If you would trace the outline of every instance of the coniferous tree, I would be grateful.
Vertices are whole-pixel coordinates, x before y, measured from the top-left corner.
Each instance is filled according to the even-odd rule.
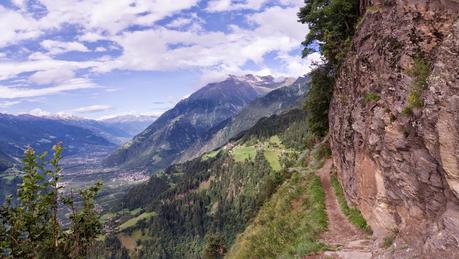
[[[308,113],[308,122],[312,134],[320,138],[326,135],[328,131],[328,110],[332,95],[335,82],[335,77],[349,50],[354,33],[361,14],[359,0],[305,0],[305,6],[300,9],[298,16],[301,23],[308,24],[309,30],[304,42],[302,43],[305,47],[303,51],[303,57],[318,51],[324,56],[325,62],[310,73],[311,81],[305,108]]]
[[[18,186],[18,192],[17,202],[13,202],[12,196],[8,197],[6,201],[0,209],[0,251],[3,258],[83,258],[94,244],[96,237],[102,232],[102,227],[95,209],[95,197],[101,188],[102,184],[98,183],[87,189],[79,191],[79,197],[82,205],[77,204],[76,197],[63,195],[60,183],[62,170],[59,164],[62,158],[62,148],[59,144],[53,147],[54,155],[48,164],[46,160],[46,153],[37,156],[32,148],[27,148],[25,154],[22,179],[22,183]],[[58,210],[65,206],[71,210],[70,223],[70,228],[65,228],[58,218]]]

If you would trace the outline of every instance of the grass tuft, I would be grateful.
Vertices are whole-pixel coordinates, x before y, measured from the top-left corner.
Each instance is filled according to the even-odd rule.
[[[377,93],[373,92],[369,91],[371,92],[368,92],[365,96],[364,101],[366,104],[370,102],[377,102],[380,98],[380,97]]]
[[[398,229],[393,229],[391,233],[390,233],[385,237],[384,237],[382,246],[387,249],[388,248],[393,244],[398,233]]]
[[[431,70],[431,65],[429,61],[424,58],[420,57],[416,57],[414,60],[414,64],[412,68],[408,70],[408,74],[414,78],[413,84],[407,97],[407,102],[403,110],[403,114],[407,115],[411,114],[411,110],[414,108],[421,108],[424,104],[422,98],[422,92],[427,88],[428,84],[427,80],[430,74]]]
[[[331,183],[336,195],[339,204],[342,211],[351,223],[356,226],[356,227],[369,233],[371,233],[371,229],[364,218],[359,210],[355,208],[351,208],[349,207],[345,198],[344,192],[340,184],[336,175],[337,174],[333,174],[331,177]]]

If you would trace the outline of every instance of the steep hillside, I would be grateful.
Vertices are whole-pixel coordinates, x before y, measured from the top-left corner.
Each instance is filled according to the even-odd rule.
[[[189,148],[209,134],[209,131],[214,131],[224,126],[229,118],[239,113],[241,109],[254,99],[277,87],[283,86],[288,80],[277,81],[270,77],[257,77],[249,75],[244,77],[231,76],[222,82],[210,84],[199,90],[187,98],[181,101],[172,109],[165,113],[143,132],[121,148],[104,162],[108,165],[117,165],[130,168],[147,167],[154,170],[166,167],[182,155],[185,150]]]
[[[299,109],[280,115],[275,115],[262,121],[224,147],[182,164],[173,165],[162,173],[152,176],[149,182],[130,191],[121,203],[124,209],[131,211],[133,215],[127,218],[120,213],[110,215],[121,222],[115,234],[120,240],[123,246],[143,258],[196,258],[208,252],[213,253],[212,246],[221,247],[222,251],[229,249],[234,242],[237,234],[243,232],[262,206],[285,180],[292,177],[292,172],[284,170],[299,158],[301,148],[288,143],[304,143],[306,136],[304,129],[305,113]],[[299,190],[309,183],[312,175],[305,181],[301,180],[306,172],[293,173],[294,179],[284,187],[282,192],[291,187]],[[317,234],[324,228],[322,224],[316,231],[311,232],[309,238],[317,238]],[[302,254],[320,249],[322,245],[315,246],[298,254]],[[295,199],[303,196],[302,191],[291,197]]]
[[[391,248],[384,255],[393,258],[415,257],[452,258],[459,253],[459,166],[459,112],[459,3],[455,1],[409,1],[393,0],[389,1],[360,1],[367,10],[356,32],[351,49],[339,71],[329,116],[333,158],[347,198],[359,207],[371,226],[378,240],[392,240],[383,244]]]
[[[265,95],[254,100],[245,107],[235,116],[230,119],[223,128],[215,132],[211,132],[208,137],[197,143],[185,152],[184,156],[180,157],[182,161],[198,156],[203,153],[208,152],[221,146],[228,142],[230,139],[235,137],[242,132],[254,126],[257,121],[264,117],[268,117],[274,114],[279,114],[295,107],[301,106],[308,88],[308,79],[305,77],[300,77],[290,85],[274,90]]]
[[[70,125],[57,120],[31,116],[29,115],[22,115],[16,116],[12,115],[0,114],[0,150],[11,157],[22,158],[24,147],[31,146],[39,152],[43,152],[51,149],[54,144],[62,142],[65,146],[64,154],[70,155],[87,152],[96,148],[114,148],[115,146],[106,139],[87,129]]]

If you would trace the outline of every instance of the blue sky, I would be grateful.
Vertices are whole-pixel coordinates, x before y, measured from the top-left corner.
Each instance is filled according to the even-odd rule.
[[[320,58],[318,54],[314,54],[305,59],[300,59],[301,43],[308,30],[307,25],[298,24],[296,14],[303,0],[182,0],[178,1],[162,0],[0,0],[0,82],[0,112],[13,114],[28,113],[39,115],[47,115],[60,113],[90,118],[100,118],[128,114],[147,114],[158,115],[170,108],[181,99],[210,82],[221,80],[229,74],[242,74],[251,73],[260,75],[289,76],[301,76],[309,71],[312,63]]]

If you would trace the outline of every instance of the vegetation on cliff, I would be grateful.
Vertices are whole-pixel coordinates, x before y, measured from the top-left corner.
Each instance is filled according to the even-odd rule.
[[[344,59],[351,44],[352,37],[355,32],[355,26],[359,19],[359,0],[333,0],[329,1],[321,0],[307,0],[304,7],[301,8],[298,15],[301,22],[309,24],[309,31],[303,44],[305,48],[302,56],[306,56],[312,52],[317,51],[313,48],[313,44],[318,44],[321,52],[327,60],[327,62],[335,68],[339,67]]]
[[[347,53],[351,45],[352,36],[354,35],[356,25],[359,20],[359,0],[333,0],[329,1],[319,0],[308,0],[298,13],[299,21],[309,25],[309,31],[303,44],[305,47],[303,53],[304,57],[313,52],[319,51],[325,59],[324,63],[311,72],[310,90],[306,102],[306,108],[308,112],[308,122],[310,126],[311,133],[318,137],[322,137],[326,135],[328,131],[328,111],[337,72]]]

